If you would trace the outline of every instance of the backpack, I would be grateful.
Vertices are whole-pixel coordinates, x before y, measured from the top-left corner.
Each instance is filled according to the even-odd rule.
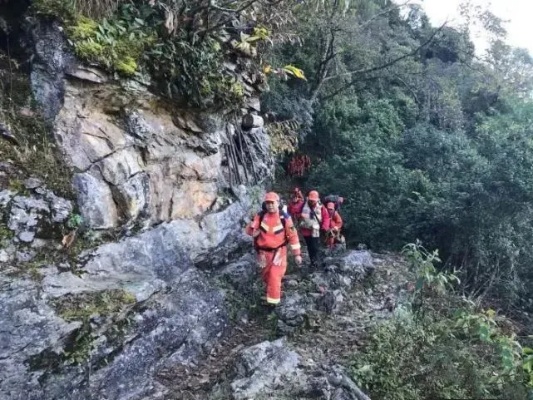
[[[327,203],[332,202],[335,204],[335,211],[338,211],[343,203],[344,202],[344,198],[338,195],[329,195],[324,198],[322,203],[325,205],[327,205]]]

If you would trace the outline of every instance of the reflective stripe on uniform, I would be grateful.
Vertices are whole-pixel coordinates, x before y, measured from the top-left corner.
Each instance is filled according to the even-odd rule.
[[[269,229],[269,225],[265,222],[261,222],[260,228],[266,233],[268,233]]]
[[[284,231],[284,228],[282,224],[280,224],[274,227],[273,228],[273,233],[275,234],[279,234],[279,233]]]
[[[267,303],[272,304],[278,304],[280,303],[280,299],[279,298],[277,299],[272,298],[268,297],[266,299]]]
[[[297,250],[301,248],[301,247],[300,243],[296,243],[298,244],[291,244],[290,246],[292,250]]]

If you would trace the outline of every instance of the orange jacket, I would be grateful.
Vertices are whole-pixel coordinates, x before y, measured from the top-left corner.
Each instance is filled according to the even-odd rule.
[[[271,213],[265,212],[262,222],[260,215],[257,213],[253,220],[246,228],[246,233],[252,237],[257,232],[256,243],[257,247],[261,250],[276,249],[283,246],[283,244],[288,242],[294,256],[299,256],[301,251],[298,237],[296,229],[293,224],[292,219],[287,214],[285,217],[285,228],[280,218],[279,212]]]
[[[329,229],[337,228],[339,230],[342,228],[343,222],[341,217],[338,211],[332,210],[328,210],[328,213],[330,217],[330,222]]]

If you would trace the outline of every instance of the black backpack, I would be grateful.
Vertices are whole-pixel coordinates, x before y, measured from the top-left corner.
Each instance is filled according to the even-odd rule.
[[[335,204],[335,211],[338,211],[340,208],[342,203],[340,200],[341,196],[337,195],[329,195],[324,198],[322,203],[323,203],[326,207],[327,203],[332,202]],[[345,200],[344,197],[343,200]]]
[[[283,210],[283,205],[281,201],[278,208],[278,209],[281,222],[284,228],[285,228],[287,218],[290,218],[290,215]],[[261,217],[260,218],[259,224],[260,223],[262,222],[264,217],[268,211],[267,210],[266,206],[266,202],[262,203],[261,211],[257,214]]]

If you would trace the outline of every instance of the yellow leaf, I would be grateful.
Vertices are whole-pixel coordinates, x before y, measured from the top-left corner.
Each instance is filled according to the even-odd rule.
[[[267,65],[263,67],[263,73],[268,74],[272,72],[272,67],[273,66]]]
[[[292,65],[287,65],[283,67],[283,70],[287,73],[294,76],[295,77],[301,79],[306,80],[303,70],[300,69]]]

